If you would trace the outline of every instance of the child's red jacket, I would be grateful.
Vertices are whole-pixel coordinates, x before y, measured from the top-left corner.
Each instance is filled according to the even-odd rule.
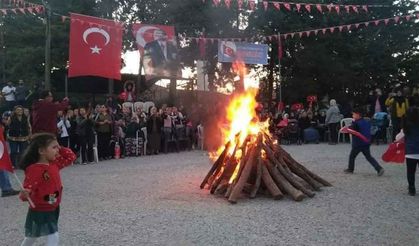
[[[59,170],[70,165],[76,159],[76,155],[68,148],[61,147],[59,151],[59,156],[52,162],[48,164],[40,163],[36,163],[31,165],[26,168],[25,173],[24,188],[31,190],[30,197],[34,203],[35,208],[31,207],[32,210],[37,211],[53,211],[60,205],[63,190]],[[21,200],[26,200],[22,195]]]

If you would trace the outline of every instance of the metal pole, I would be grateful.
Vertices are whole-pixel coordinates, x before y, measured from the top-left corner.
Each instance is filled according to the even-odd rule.
[[[1,27],[0,34],[0,46],[1,58],[1,66],[2,72],[1,77],[2,83],[6,83],[6,52],[4,38],[4,33],[5,27],[4,18],[2,14],[0,21],[0,29]],[[3,1],[0,1],[0,8],[4,7],[3,6]]]
[[[142,90],[145,90],[145,83],[142,79],[143,61],[143,53],[142,55],[139,49],[140,56],[139,67],[139,68],[137,80],[136,91],[137,96],[139,96]]]
[[[279,94],[279,99],[281,103],[282,101],[282,83],[281,79],[282,81],[281,70],[281,60],[278,56],[278,65],[279,69],[278,76]],[[278,42],[281,42],[281,35],[279,31],[278,34]],[[281,46],[281,50],[282,48],[282,44],[280,44]]]
[[[46,0],[42,0],[46,13],[45,19],[46,23],[45,36],[46,34],[45,47],[45,89],[50,90],[51,88],[50,76],[51,68],[50,52],[51,50],[51,22],[50,24],[51,18],[51,11],[48,3]]]
[[[68,77],[66,73],[65,76],[65,97],[68,97]]]

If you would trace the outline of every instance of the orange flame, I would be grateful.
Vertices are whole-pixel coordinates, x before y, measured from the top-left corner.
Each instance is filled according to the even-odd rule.
[[[244,157],[240,148],[246,140],[247,136],[251,139],[246,144],[252,144],[256,140],[257,134],[263,132],[268,133],[269,121],[261,122],[259,120],[255,109],[258,105],[258,104],[255,98],[257,93],[257,89],[252,88],[240,94],[236,94],[230,102],[226,111],[226,123],[221,125],[220,126],[223,137],[223,144],[217,151],[217,152],[210,157],[216,159],[223,151],[226,143],[230,142],[229,148],[227,154],[232,158],[234,158],[240,162],[240,159]],[[240,168],[240,163],[237,164],[229,182],[230,183],[234,182]],[[235,63],[236,69],[240,70],[245,69],[244,64]],[[234,157],[231,156],[236,145],[238,149],[236,152]]]

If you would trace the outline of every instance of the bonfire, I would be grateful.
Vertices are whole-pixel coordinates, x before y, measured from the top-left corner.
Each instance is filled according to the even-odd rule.
[[[226,119],[228,123],[226,128],[221,128],[224,138],[224,144],[214,153],[210,154],[214,163],[202,182],[200,188],[208,187],[210,193],[225,196],[230,203],[235,203],[245,194],[254,199],[258,194],[269,194],[274,199],[282,199],[286,194],[296,201],[300,201],[307,197],[313,197],[322,186],[331,186],[330,183],[309,170],[299,163],[279,145],[278,141],[269,132],[269,121],[259,122],[256,112],[257,103],[255,99],[257,89],[250,89],[234,97],[227,108]]]

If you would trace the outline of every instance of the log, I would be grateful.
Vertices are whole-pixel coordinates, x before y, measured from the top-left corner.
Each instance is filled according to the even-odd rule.
[[[246,163],[239,178],[237,182],[232,189],[232,191],[228,199],[229,203],[236,203],[238,198],[240,195],[243,189],[244,185],[247,181],[251,172],[253,166],[252,163],[254,163],[257,159],[257,155],[260,153],[261,149],[262,140],[262,136],[263,135],[259,134],[256,141],[256,146],[252,148],[249,158],[249,159]]]
[[[309,175],[315,180],[325,186],[329,186],[328,187],[332,186],[331,183],[330,183],[317,175],[309,170],[305,167],[292,158],[290,154],[288,153],[283,149],[279,146],[277,146],[277,148],[280,152],[282,154],[286,156],[292,163],[293,164],[300,168]]]
[[[259,153],[256,165],[256,178],[255,183],[250,193],[250,198],[255,198],[258,190],[259,190],[260,185],[262,176],[262,158],[260,154]]]
[[[299,201],[303,200],[304,196],[304,194],[289,183],[285,177],[280,173],[278,169],[273,166],[270,162],[271,161],[267,161],[263,163],[265,163],[268,170],[271,175],[280,189],[284,191],[292,197],[295,201]]]
[[[262,169],[262,178],[263,182],[271,195],[276,200],[282,199],[284,195],[283,194],[274,181],[269,173],[269,172],[266,166],[265,166],[262,161],[261,165]]]
[[[293,164],[292,163],[292,162],[285,157],[281,157],[284,162],[291,171],[298,176],[308,183],[314,190],[318,191],[322,185],[323,184],[321,184],[315,180],[302,169]]]
[[[296,161],[291,157],[291,155],[279,146],[277,145],[273,145],[273,143],[269,140],[271,139],[267,139],[267,142],[270,143],[269,145],[274,152],[275,153],[275,157],[281,161],[283,159],[282,163],[285,163],[290,170],[298,176],[307,182],[314,190],[318,191],[322,185],[322,184],[317,181],[303,169],[302,170],[299,166],[295,165]]]
[[[226,176],[226,175],[230,174],[231,175],[233,171],[234,173],[234,168],[236,167],[235,162],[235,156],[238,146],[238,142],[234,148],[233,152],[227,161],[223,171],[211,186],[210,193],[213,194],[218,187],[218,186],[221,182]],[[227,181],[228,183],[228,180]]]
[[[314,197],[315,193],[308,189],[303,186],[298,180],[294,178],[293,174],[283,167],[283,164],[275,158],[275,155],[273,151],[267,145],[263,144],[263,148],[265,151],[269,159],[277,168],[282,175],[297,189],[301,191],[309,197]]]
[[[235,179],[229,186],[225,195],[226,199],[227,198],[229,197],[231,193],[233,188],[237,182],[237,181],[240,177],[245,164],[247,161],[250,155],[250,151],[247,151],[247,144],[249,140],[249,137],[247,136],[240,149],[241,149],[242,153],[240,160],[239,167],[239,169],[237,173],[237,177]]]
[[[215,190],[215,194],[224,194],[222,193],[226,192],[227,189],[229,184],[228,185],[228,181],[224,180],[217,186],[217,189]]]
[[[203,189],[207,183],[208,179],[214,174],[214,171],[218,170],[220,166],[222,166],[223,163],[228,150],[230,145],[230,140],[225,146],[224,150],[223,151],[218,158],[214,163],[210,170],[205,177],[200,186],[201,189]]]

